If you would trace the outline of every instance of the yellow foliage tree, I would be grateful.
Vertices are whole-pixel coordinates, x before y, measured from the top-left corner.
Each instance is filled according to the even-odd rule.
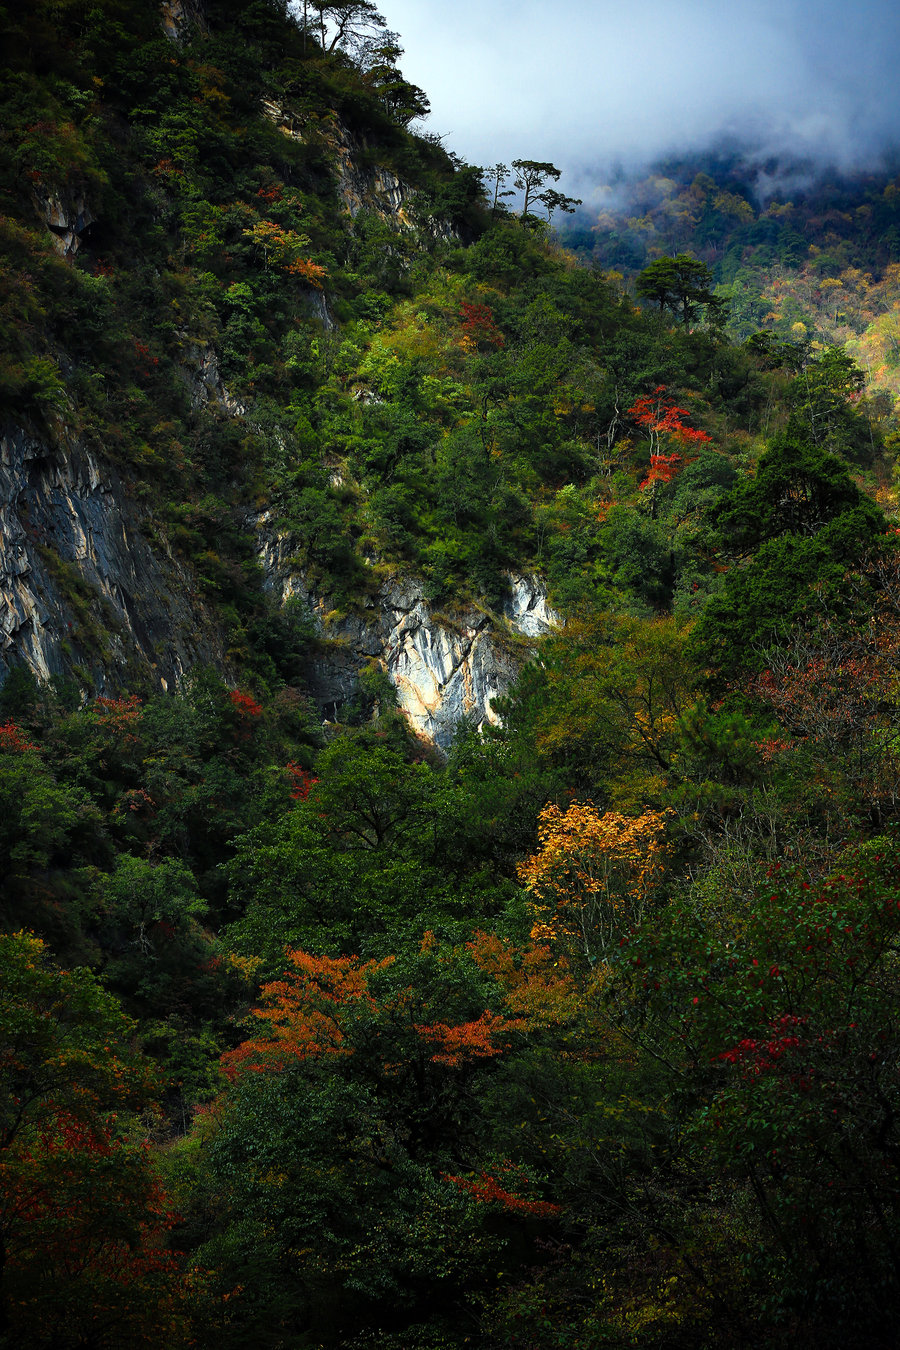
[[[640,918],[647,900],[661,878],[664,862],[666,812],[648,810],[633,818],[616,812],[600,813],[591,801],[572,803],[565,812],[551,803],[539,815],[539,851],[518,867],[518,875],[530,894],[533,919],[532,939],[560,947],[594,965],[621,936],[623,929]]]

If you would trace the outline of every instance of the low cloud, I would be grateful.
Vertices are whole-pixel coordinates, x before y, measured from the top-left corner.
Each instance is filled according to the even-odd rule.
[[[707,149],[727,140],[740,145],[770,174],[774,163],[832,166],[847,172],[875,168],[900,145],[900,21],[894,0],[857,0],[853,8],[836,0],[747,0],[738,8],[707,0],[559,0],[554,7],[531,0],[455,0],[453,6],[431,0],[382,0],[389,25],[400,32],[405,48],[404,73],[427,92],[434,110],[427,125],[468,161],[487,165],[517,157],[551,160],[565,170],[564,190],[585,195],[619,166],[629,175],[666,154]]]

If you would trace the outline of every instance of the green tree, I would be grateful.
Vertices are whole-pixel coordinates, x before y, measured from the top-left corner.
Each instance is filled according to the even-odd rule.
[[[540,201],[547,212],[548,224],[552,223],[552,217],[558,211],[568,214],[573,214],[577,206],[582,205],[582,199],[572,198],[553,189],[548,189],[538,195],[536,199]]]
[[[548,178],[558,181],[562,172],[551,163],[526,160],[512,160],[512,166],[515,176],[513,181],[515,188],[523,194],[521,217],[525,219],[528,215],[531,202],[536,199]]]
[[[302,945],[315,952],[390,950],[428,926],[466,925],[501,906],[507,895],[502,882],[483,873],[484,851],[472,857],[459,838],[470,810],[463,789],[426,763],[410,763],[405,746],[392,745],[386,732],[343,732],[319,755],[308,794],[279,818],[268,820],[237,838],[234,861],[228,864],[232,903],[239,903],[244,915],[230,930],[230,940],[245,954],[263,957],[267,974],[278,968],[285,945]]]
[[[697,316],[702,306],[715,307],[718,303],[712,291],[712,274],[708,266],[686,254],[679,254],[673,258],[662,257],[649,264],[638,276],[635,286],[638,296],[656,303],[661,311],[668,309],[675,315],[680,316],[686,328]]]
[[[753,476],[741,479],[727,496],[709,512],[707,527],[713,540],[730,556],[747,556],[766,541],[787,534],[811,537],[842,515],[852,516],[858,521],[861,537],[873,536],[883,529],[883,518],[878,508],[851,478],[844,463],[812,443],[805,428],[794,422],[787,431],[771,441]]]
[[[355,45],[386,28],[386,21],[372,0],[307,0],[309,10],[317,17],[322,52],[331,53],[341,46],[353,50]]]
[[[866,383],[866,375],[842,348],[831,346],[826,348],[816,360],[809,361],[793,381],[788,394],[796,418],[804,426],[815,445],[843,454],[852,459],[871,458],[875,448],[874,435],[863,408],[858,405]]]
[[[428,1320],[441,1326],[458,1319],[468,1293],[481,1285],[484,1265],[517,1264],[558,1208],[543,1200],[530,1170],[511,1158],[494,1158],[486,1112],[489,1085],[522,1036],[526,1020],[505,1015],[502,986],[467,949],[444,949],[427,933],[418,950],[379,961],[291,952],[285,976],[267,987],[251,1019],[251,1038],[225,1057],[224,1067],[233,1084],[196,1132],[203,1141],[201,1183],[225,1199],[216,1215],[218,1231],[197,1254],[221,1291],[234,1290],[223,1331],[226,1345],[248,1343],[276,1328],[282,1337],[351,1335]]]
[[[94,954],[88,931],[89,864],[106,859],[108,843],[103,839],[100,810],[82,786],[59,781],[39,747],[11,720],[0,726],[0,925],[10,931],[25,923],[42,932],[69,958],[88,959]]]
[[[112,873],[99,877],[96,885],[100,941],[107,955],[104,971],[113,988],[128,1001],[128,1007],[140,1009],[146,1015],[165,1016],[174,1012],[196,1011],[211,993],[221,994],[215,983],[204,979],[204,968],[216,965],[217,947],[198,923],[208,907],[197,893],[195,878],[183,861],[165,858],[154,865],[142,859],[120,854]],[[204,983],[213,983],[213,989],[204,989]]]
[[[508,180],[510,172],[510,167],[499,161],[486,172],[488,180],[492,185],[491,216],[495,218],[501,206],[503,199],[515,195],[511,189],[505,189],[505,185]]]
[[[776,864],[761,887],[741,933],[714,935],[691,905],[676,905],[661,926],[658,917],[624,948],[623,962],[646,1020],[638,1037],[685,1079],[672,1120],[682,1121],[682,1145],[705,1176],[738,1185],[756,1217],[748,1258],[748,1294],[765,1301],[781,1320],[799,1316],[818,1344],[878,1344],[886,1337],[900,1291],[896,1230],[900,1205],[898,1080],[893,1068],[900,1032],[900,990],[897,978],[898,929],[897,866],[894,845],[884,838],[844,856],[834,875],[815,886]]]
[[[757,671],[764,665],[766,648],[778,644],[804,615],[815,608],[847,617],[859,602],[858,587],[850,575],[884,532],[884,520],[877,506],[856,487],[840,460],[812,446],[796,425],[772,442],[754,478],[742,480],[711,512],[709,542],[718,546],[729,565],[723,589],[711,598],[694,631],[692,647],[699,660],[725,678],[734,678],[739,671]]]

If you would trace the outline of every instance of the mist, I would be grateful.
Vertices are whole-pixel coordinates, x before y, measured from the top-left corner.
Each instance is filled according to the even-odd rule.
[[[426,91],[433,108],[425,128],[443,137],[445,146],[470,162],[486,166],[515,158],[550,160],[564,170],[563,189],[586,197],[618,169],[629,176],[668,154],[708,150],[726,141],[738,146],[776,183],[780,170],[831,168],[847,173],[879,169],[900,143],[900,13],[894,0],[859,0],[851,7],[836,0],[745,0],[740,6],[694,0],[558,0],[553,7],[530,0],[383,0],[381,10],[403,41],[403,73]]]

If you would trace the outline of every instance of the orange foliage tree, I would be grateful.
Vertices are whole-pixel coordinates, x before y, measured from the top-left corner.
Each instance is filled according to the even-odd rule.
[[[523,949],[495,934],[478,931],[467,945],[473,959],[480,969],[491,976],[503,994],[506,1011],[515,1018],[522,1019],[530,1031],[561,1026],[573,1022],[581,1011],[581,1001],[578,988],[569,962],[564,955],[548,943],[533,942]]]
[[[425,1015],[436,1011],[430,999],[416,986],[392,982],[376,995],[372,986],[395,965],[395,958],[365,961],[355,956],[326,957],[295,950],[287,954],[291,967],[283,979],[265,984],[261,992],[262,1005],[252,1010],[252,1017],[261,1025],[262,1035],[246,1041],[223,1057],[223,1068],[232,1082],[242,1071],[277,1071],[293,1063],[338,1056],[349,1056],[368,1048],[373,1023],[379,1028],[378,1037],[388,1052],[376,1071],[390,1078],[403,1074],[410,1063],[459,1069],[502,1054],[509,1046],[509,1033],[524,1029],[524,1020],[507,1018],[486,1008],[478,1014],[449,1022]],[[434,939],[426,935],[425,955]],[[403,1042],[403,1056],[399,1058],[398,1036]]]
[[[485,1091],[485,1075],[531,1031],[571,1018],[574,1001],[571,977],[556,966],[548,948],[524,954],[500,940],[480,933],[468,946],[442,950],[429,932],[414,957],[363,960],[356,956],[320,957],[301,951],[288,952],[290,968],[282,979],[265,985],[251,1017],[259,1033],[222,1057],[223,1070],[240,1097],[256,1078],[284,1075],[286,1092],[298,1076],[310,1084],[354,1083],[361,1100],[376,1097],[381,1124],[366,1126],[402,1143],[409,1160],[450,1196],[463,1192],[477,1207],[489,1204],[511,1215],[546,1217],[557,1210],[525,1192],[531,1184],[526,1173],[509,1161],[485,1166],[475,1137]],[[471,1166],[471,1172],[450,1174],[442,1164],[450,1156]]]
[[[274,222],[261,218],[250,228],[244,230],[243,235],[262,250],[266,270],[272,264],[283,272],[297,277],[313,287],[321,289],[322,280],[327,276],[325,268],[302,255],[310,242],[308,237],[286,229]]]

